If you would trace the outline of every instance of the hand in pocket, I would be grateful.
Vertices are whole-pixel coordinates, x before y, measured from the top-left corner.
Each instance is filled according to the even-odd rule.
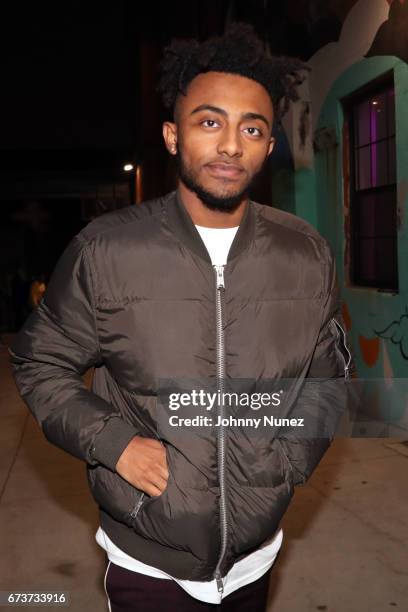
[[[117,463],[116,468],[117,473],[129,483],[151,496],[157,496],[162,494],[166,487],[169,475],[166,452],[165,446],[157,439],[146,438],[139,436],[135,436],[124,450]]]

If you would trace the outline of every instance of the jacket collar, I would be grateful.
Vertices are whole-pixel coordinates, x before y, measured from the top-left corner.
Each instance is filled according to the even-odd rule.
[[[185,245],[203,259],[211,263],[211,259],[203,241],[190,216],[183,203],[179,190],[178,189],[169,194],[166,204],[166,209],[168,221],[170,228]],[[254,203],[249,199],[238,229],[230,248],[228,255],[228,262],[243,252],[254,239],[255,227],[255,210]]]

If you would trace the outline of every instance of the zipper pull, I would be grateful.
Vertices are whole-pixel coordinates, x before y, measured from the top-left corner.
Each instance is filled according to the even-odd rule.
[[[132,511],[131,510],[130,516],[134,519],[136,518],[141,506],[143,502],[144,496],[145,498],[145,494],[143,491],[137,503]]]
[[[224,274],[224,266],[219,266],[215,265],[214,267],[216,271],[217,277],[217,289],[221,288],[221,287],[225,289]]]
[[[224,589],[223,582],[221,577],[217,577],[216,580],[217,588],[219,593],[220,592],[222,594]]]

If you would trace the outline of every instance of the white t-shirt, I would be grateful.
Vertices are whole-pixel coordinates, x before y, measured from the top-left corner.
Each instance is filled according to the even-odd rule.
[[[176,578],[154,567],[143,563],[128,555],[114,544],[100,526],[96,534],[96,541],[106,552],[109,561],[126,569],[161,579],[174,579],[188,594],[197,599],[208,603],[219,604],[223,598],[239,588],[256,580],[262,576],[273,564],[281,546],[283,537],[283,533],[281,528],[259,548],[246,557],[235,563],[223,579],[224,589],[222,594],[218,592],[215,579],[211,581],[193,581]]]
[[[213,265],[226,265],[228,253],[238,228],[238,226],[230,228],[211,228],[195,225],[210,255]]]
[[[281,528],[259,548],[244,558],[235,563],[223,579],[224,590],[222,594],[218,592],[215,579],[207,582],[200,581],[180,580],[154,567],[145,564],[130,556],[115,545],[100,526],[96,534],[96,541],[106,552],[109,560],[113,563],[129,570],[162,579],[173,579],[188,593],[195,598],[208,603],[219,604],[223,598],[239,588],[260,578],[273,564],[281,546],[283,538],[283,533]],[[213,264],[218,266],[226,264],[228,253],[238,228],[209,228],[195,225],[210,255]]]

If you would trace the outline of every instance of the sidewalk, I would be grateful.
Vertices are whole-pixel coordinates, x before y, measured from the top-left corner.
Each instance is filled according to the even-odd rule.
[[[408,609],[408,456],[394,447],[387,446],[392,440],[381,439],[361,440],[356,439],[335,441],[305,488],[298,487],[290,508],[283,521],[284,537],[283,547],[272,573],[268,612],[310,612],[318,610],[333,612],[379,612]],[[94,539],[98,521],[97,510],[88,491],[84,464],[48,443],[18,395],[10,371],[7,348],[0,346],[0,538],[0,590],[41,590],[68,591],[71,597],[70,612],[108,612],[103,586],[105,558]]]

